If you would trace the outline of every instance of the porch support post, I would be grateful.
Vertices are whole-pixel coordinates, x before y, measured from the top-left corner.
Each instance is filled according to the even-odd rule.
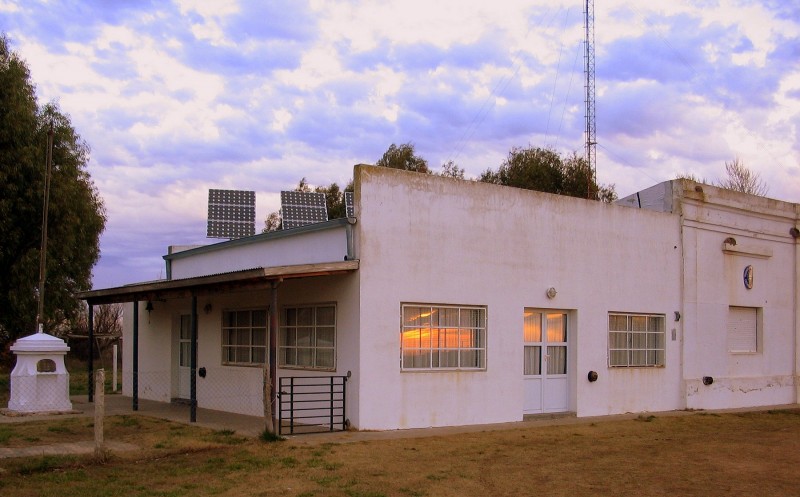
[[[138,345],[139,323],[138,300],[133,300],[133,320],[132,369],[132,411],[138,411],[139,406],[138,387],[138,375],[139,371],[138,364]]]
[[[273,281],[271,286],[270,325],[270,348],[269,352],[270,356],[271,394],[272,418],[273,422],[273,426],[277,428],[276,422],[278,405],[277,404],[277,364],[278,320],[278,281]]]
[[[87,301],[88,309],[88,355],[88,402],[90,403],[94,402],[94,383],[93,379],[94,375],[94,366],[93,362],[94,356],[94,346],[93,306],[92,302]]]
[[[190,369],[190,422],[196,422],[197,414],[197,394],[196,390],[197,372],[197,345],[198,331],[197,298],[194,294],[191,300],[191,318],[190,322],[191,334]]]

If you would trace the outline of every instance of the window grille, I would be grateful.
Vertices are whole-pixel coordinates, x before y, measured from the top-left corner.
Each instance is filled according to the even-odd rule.
[[[321,370],[335,370],[336,362],[336,306],[331,304],[286,307],[282,310],[280,332],[281,340],[279,354],[279,363],[281,367],[297,368]]]
[[[266,357],[267,323],[267,312],[264,308],[257,310],[240,310],[223,312],[222,345],[223,364],[230,365],[264,365]]]
[[[485,307],[459,306],[440,306],[409,304],[403,304],[402,309],[401,338],[401,370],[485,370],[486,358],[486,311]]]
[[[609,337],[608,350],[608,363],[610,367],[652,367],[665,366],[665,315],[615,313],[609,313],[608,320]]]

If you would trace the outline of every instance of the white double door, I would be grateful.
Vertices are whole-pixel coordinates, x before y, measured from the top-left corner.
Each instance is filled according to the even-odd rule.
[[[567,411],[569,407],[568,344],[568,327],[567,314],[563,312],[525,308],[523,332],[524,348],[524,368],[523,375],[524,393],[523,410],[524,414],[559,412]]]

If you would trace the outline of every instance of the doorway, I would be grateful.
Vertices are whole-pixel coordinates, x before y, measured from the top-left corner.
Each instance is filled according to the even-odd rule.
[[[562,311],[525,308],[523,332],[524,348],[524,366],[523,377],[524,391],[523,414],[562,412],[569,410],[568,341],[568,314]]]
[[[177,363],[177,367],[176,382],[177,380],[176,397],[179,399],[190,399],[191,361],[191,316],[187,314],[180,316],[178,333],[176,335]]]

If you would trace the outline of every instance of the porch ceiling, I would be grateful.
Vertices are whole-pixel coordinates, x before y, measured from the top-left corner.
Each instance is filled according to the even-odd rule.
[[[255,290],[269,288],[272,282],[287,279],[315,277],[354,272],[359,268],[359,260],[348,260],[337,262],[266,267],[182,279],[153,281],[133,284],[120,287],[81,292],[74,294],[78,299],[85,300],[92,305],[152,300],[166,300],[241,290]]]

